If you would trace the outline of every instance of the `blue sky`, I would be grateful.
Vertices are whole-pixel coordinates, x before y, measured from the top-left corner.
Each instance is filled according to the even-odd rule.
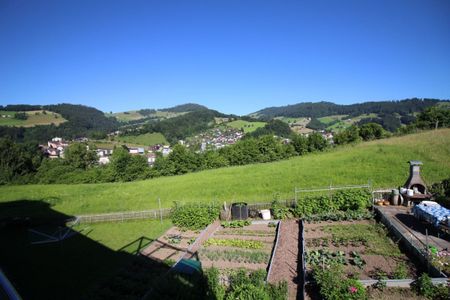
[[[450,98],[450,0],[345,1],[263,1],[223,0],[198,1],[184,0],[138,1],[0,0],[0,104],[26,103],[45,104],[66,102],[90,105],[105,111],[120,111],[144,108],[161,108],[189,102],[196,102],[226,113],[247,114],[268,106],[277,106],[307,101],[330,101],[342,104],[369,101],[400,99],[411,97]]]

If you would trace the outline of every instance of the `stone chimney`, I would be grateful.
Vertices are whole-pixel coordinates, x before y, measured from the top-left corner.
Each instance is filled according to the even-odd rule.
[[[408,179],[404,185],[404,187],[408,189],[412,189],[417,188],[418,192],[422,194],[427,194],[427,188],[425,183],[422,179],[420,175],[420,165],[422,165],[422,161],[409,161],[410,167],[410,174]]]

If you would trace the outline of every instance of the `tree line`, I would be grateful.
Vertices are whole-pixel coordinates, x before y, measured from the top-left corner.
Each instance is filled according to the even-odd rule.
[[[307,102],[278,107],[270,107],[256,112],[262,119],[267,120],[279,116],[299,118],[297,117],[307,117],[316,118],[334,115],[348,115],[352,117],[358,116],[364,114],[376,113],[377,114],[389,114],[391,115],[396,113],[402,116],[409,115],[416,112],[420,112],[427,108],[435,105],[441,102],[449,103],[449,100],[429,99],[423,99],[414,98],[397,101],[391,101],[369,102],[346,105],[340,105],[329,102],[316,102],[318,103]]]
[[[270,162],[318,151],[324,151],[329,145],[325,139],[318,132],[306,137],[294,135],[290,143],[286,143],[283,139],[269,135],[249,138],[239,141],[235,144],[216,151],[209,151],[200,153],[194,152],[182,145],[178,144],[174,146],[171,153],[166,157],[159,155],[156,159],[153,167],[148,167],[146,156],[132,155],[123,147],[116,147],[107,166],[98,165],[96,153],[92,147],[86,147],[87,143],[73,143],[65,151],[64,158],[54,159],[48,159],[43,156],[42,152],[36,144],[18,144],[9,139],[0,139],[0,184],[15,183],[91,183],[125,181],[130,181],[165,176],[177,175],[204,170],[230,166]]]

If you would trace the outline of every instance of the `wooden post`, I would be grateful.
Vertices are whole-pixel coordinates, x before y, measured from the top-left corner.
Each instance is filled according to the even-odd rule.
[[[159,196],[158,198],[159,209],[160,215],[160,222],[162,225],[162,218],[161,203]]]

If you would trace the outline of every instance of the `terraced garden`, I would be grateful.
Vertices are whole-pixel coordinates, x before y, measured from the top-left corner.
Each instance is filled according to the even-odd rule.
[[[266,269],[269,262],[275,239],[276,231],[276,227],[272,223],[266,224],[252,224],[239,228],[225,228],[222,226],[204,243],[199,251],[199,258],[204,268],[215,267],[221,270],[225,271],[229,269],[234,269],[242,267],[249,270]]]
[[[415,278],[417,268],[388,236],[387,231],[379,224],[372,220],[363,220],[361,221],[321,222],[316,224],[305,224],[304,234],[306,246],[306,263],[308,272],[315,268],[327,268],[334,264],[343,265],[345,274],[350,274],[359,279],[396,279]]]

